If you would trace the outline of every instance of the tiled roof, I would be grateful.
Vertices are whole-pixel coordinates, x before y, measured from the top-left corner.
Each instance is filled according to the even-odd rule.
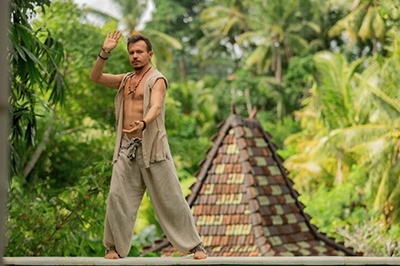
[[[270,135],[264,131],[258,120],[244,118],[232,113],[220,127],[219,134],[215,136],[213,145],[200,165],[201,167],[197,175],[197,181],[192,187],[192,192],[187,199],[195,219],[197,228],[207,251],[211,256],[342,256],[355,255],[352,249],[348,248],[319,232],[310,222],[310,218],[304,211],[304,206],[298,199],[299,194],[294,190],[292,182],[282,164],[282,158],[276,153],[276,146],[272,143]],[[163,255],[170,255],[177,251],[167,242],[163,242],[154,250],[160,250]]]

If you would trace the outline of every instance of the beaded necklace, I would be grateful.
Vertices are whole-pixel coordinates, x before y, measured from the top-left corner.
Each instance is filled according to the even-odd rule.
[[[138,81],[134,87],[132,91],[131,89],[131,85],[132,81],[131,80],[133,76],[130,77],[128,90],[128,95],[132,93],[132,98],[133,98],[139,85],[143,78],[151,68],[151,65],[143,74]]]

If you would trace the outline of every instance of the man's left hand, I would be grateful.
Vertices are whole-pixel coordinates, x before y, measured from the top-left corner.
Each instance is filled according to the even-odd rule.
[[[123,132],[126,133],[136,133],[138,132],[144,127],[143,122],[139,121],[135,121],[134,124],[134,126],[130,129],[123,129]]]

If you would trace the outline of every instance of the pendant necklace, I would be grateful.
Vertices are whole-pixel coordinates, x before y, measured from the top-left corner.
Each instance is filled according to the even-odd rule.
[[[134,87],[132,91],[131,88],[131,80],[133,76],[130,77],[129,85],[128,90],[128,95],[132,93],[132,98],[133,98],[136,92],[136,90],[143,78],[151,68],[151,65],[143,74],[138,81]]]

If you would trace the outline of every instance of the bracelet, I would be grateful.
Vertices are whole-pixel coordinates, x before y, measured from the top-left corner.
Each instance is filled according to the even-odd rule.
[[[147,125],[146,121],[144,120],[139,121],[143,123],[143,126],[142,131],[144,131]]]
[[[101,58],[103,60],[107,60],[109,58],[107,57],[102,57],[99,52],[98,57]]]
[[[110,52],[112,51],[108,51],[103,48],[102,47],[102,51],[108,54],[112,53]]]

